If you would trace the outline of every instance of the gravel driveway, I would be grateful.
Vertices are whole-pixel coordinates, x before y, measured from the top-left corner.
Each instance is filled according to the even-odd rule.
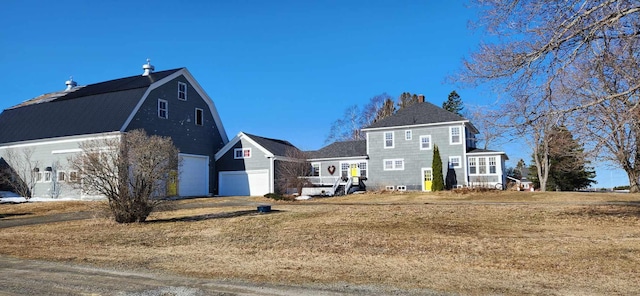
[[[237,295],[255,296],[278,295],[308,295],[312,296],[371,295],[424,295],[425,290],[414,294],[407,291],[398,291],[380,290],[374,287],[355,287],[343,284],[341,285],[306,287],[243,283],[235,281],[212,280],[136,271],[123,271],[72,264],[21,259],[0,256],[0,295],[73,295],[162,296]],[[440,295],[435,293],[426,295]]]

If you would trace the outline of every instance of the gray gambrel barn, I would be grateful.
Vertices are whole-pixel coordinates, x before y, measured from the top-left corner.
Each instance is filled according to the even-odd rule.
[[[214,103],[185,67],[153,73],[153,66],[145,64],[143,74],[79,87],[71,78],[65,90],[42,95],[5,110],[0,115],[0,157],[9,149],[16,150],[30,148],[39,166],[34,169],[38,174],[33,196],[44,197],[72,197],[91,198],[85,193],[74,190],[65,182],[75,177],[75,172],[68,170],[67,159],[80,151],[79,144],[86,140],[116,138],[130,130],[143,129],[149,134],[171,137],[180,152],[181,166],[178,178],[178,194],[182,196],[207,196],[216,191],[214,154],[229,141]]]

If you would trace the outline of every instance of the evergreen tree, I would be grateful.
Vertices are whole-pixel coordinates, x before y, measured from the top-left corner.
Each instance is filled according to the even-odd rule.
[[[459,115],[462,116],[461,112],[464,108],[462,101],[460,97],[454,89],[449,95],[447,101],[446,101],[442,104],[442,108],[446,110]]]
[[[441,160],[439,149],[437,145],[434,145],[433,156],[432,166],[433,174],[432,186],[431,191],[442,191],[445,187],[444,182],[443,169],[442,158]]]
[[[595,171],[589,166],[590,162],[586,160],[583,145],[574,139],[570,131],[564,126],[553,127],[551,135],[549,158],[550,163],[549,170],[549,177],[547,183],[546,190],[571,191],[585,188],[596,182],[593,178],[596,176]],[[535,186],[539,189],[540,183],[536,175],[530,177]],[[529,172],[536,171],[536,166],[532,165]]]

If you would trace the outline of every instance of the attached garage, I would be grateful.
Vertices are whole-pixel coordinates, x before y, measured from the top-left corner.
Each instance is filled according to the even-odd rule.
[[[219,172],[219,195],[224,196],[260,196],[269,193],[269,170],[251,170],[249,171],[225,171]]]
[[[178,183],[178,192],[179,196],[209,196],[209,157],[207,156],[184,154],[180,154],[181,165]]]

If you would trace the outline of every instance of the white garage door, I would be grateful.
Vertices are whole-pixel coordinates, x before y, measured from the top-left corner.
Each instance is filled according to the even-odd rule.
[[[219,172],[219,195],[224,196],[260,196],[269,193],[269,177],[268,170],[255,170],[251,171],[247,171]]]
[[[181,196],[207,196],[209,193],[209,170],[208,165],[209,161],[208,156],[193,155],[185,154],[180,154],[181,165],[178,186],[178,194]]]

